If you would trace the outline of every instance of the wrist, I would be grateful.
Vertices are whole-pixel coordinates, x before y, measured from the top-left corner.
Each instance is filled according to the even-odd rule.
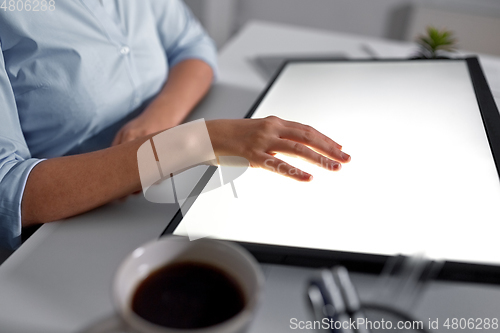
[[[205,121],[206,125],[214,152],[217,157],[223,156],[242,155],[237,153],[236,154],[234,147],[231,147],[232,140],[228,139],[235,136],[231,134],[231,120],[221,119],[219,120],[215,120]]]

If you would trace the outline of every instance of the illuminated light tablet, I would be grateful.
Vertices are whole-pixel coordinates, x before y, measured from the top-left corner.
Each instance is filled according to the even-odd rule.
[[[292,62],[285,67],[255,110],[252,119],[271,115],[311,125],[343,146],[343,150],[352,156],[352,161],[344,165],[340,172],[330,172],[296,159],[280,156],[288,162],[314,175],[314,181],[303,184],[258,168],[248,170],[234,182],[238,198],[234,198],[231,187],[226,186],[199,196],[173,234],[184,235],[186,222],[195,221],[215,238],[247,242],[360,253],[390,255],[423,253],[432,258],[467,262],[500,263],[497,226],[500,222],[500,184],[466,61],[450,61],[325,62]]]

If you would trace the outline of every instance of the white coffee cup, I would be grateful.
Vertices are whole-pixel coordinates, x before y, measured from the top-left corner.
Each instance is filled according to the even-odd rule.
[[[148,243],[134,250],[122,263],[116,273],[113,285],[113,295],[115,306],[123,321],[135,331],[142,333],[241,333],[246,331],[254,315],[262,293],[264,278],[260,267],[254,258],[242,247],[233,243],[207,239],[201,239],[190,242],[188,238],[177,236],[168,236]],[[206,264],[218,268],[235,280],[243,292],[245,301],[244,307],[238,314],[223,322],[206,328],[188,329],[177,329],[160,326],[145,320],[132,310],[132,299],[139,284],[151,273],[158,269],[167,265],[181,262],[190,262]]]

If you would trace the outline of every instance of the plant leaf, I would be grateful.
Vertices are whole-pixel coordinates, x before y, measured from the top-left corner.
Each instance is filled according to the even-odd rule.
[[[440,30],[432,26],[428,26],[426,29],[427,35],[419,35],[416,39],[416,41],[420,47],[421,51],[419,52],[423,55],[428,54],[432,58],[437,57],[439,51],[445,51],[452,52],[456,50],[456,45],[457,41],[452,31],[444,29]]]

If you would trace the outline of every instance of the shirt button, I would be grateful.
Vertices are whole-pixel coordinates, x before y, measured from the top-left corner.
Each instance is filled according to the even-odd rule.
[[[130,48],[128,46],[124,46],[120,49],[120,53],[123,55],[127,55],[130,51]]]

